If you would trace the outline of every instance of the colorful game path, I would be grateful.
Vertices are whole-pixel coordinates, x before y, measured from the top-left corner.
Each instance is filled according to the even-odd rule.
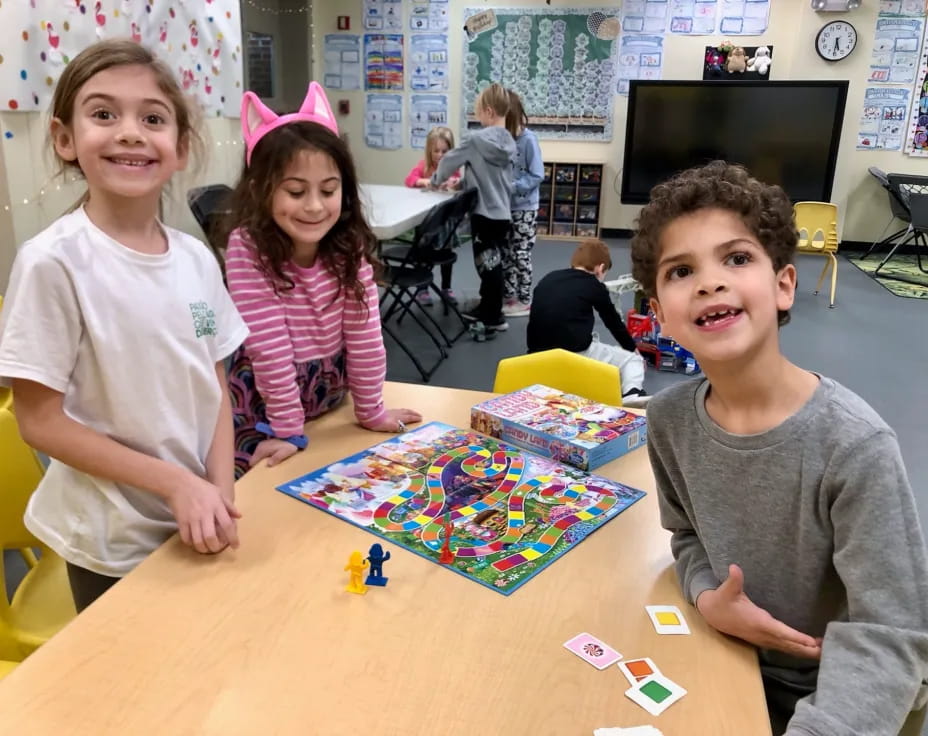
[[[431,423],[282,485],[277,489],[371,531],[387,540],[436,561],[444,541],[446,519],[452,523],[451,548],[455,556],[453,570],[507,595],[645,494],[641,491],[519,450],[494,439],[439,423]]]

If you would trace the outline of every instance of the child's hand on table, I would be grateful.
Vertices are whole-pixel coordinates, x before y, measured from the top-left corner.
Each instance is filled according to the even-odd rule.
[[[257,446],[253,455],[250,460],[250,464],[252,467],[258,464],[262,460],[267,458],[267,466],[272,467],[282,462],[296,453],[298,449],[295,445],[288,441],[276,438],[268,438],[260,442]]]
[[[384,419],[378,423],[364,424],[365,428],[372,431],[385,432],[404,432],[408,424],[419,422],[422,420],[421,414],[414,410],[401,408],[388,410]]]
[[[703,591],[696,600],[697,609],[711,626],[724,633],[740,638],[761,648],[778,650],[795,656],[816,660],[820,659],[822,640],[811,637],[786,625],[752,602],[744,592],[744,573],[738,565],[730,565],[728,578],[716,589]]]
[[[168,500],[169,507],[177,522],[181,540],[201,554],[218,553],[228,546],[235,548],[239,546],[236,519],[242,517],[230,499],[226,498],[218,486],[202,478],[191,474],[191,481],[177,487]]]

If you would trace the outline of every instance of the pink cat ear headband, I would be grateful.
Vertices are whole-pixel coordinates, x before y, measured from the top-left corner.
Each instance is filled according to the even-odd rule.
[[[274,129],[295,122],[312,122],[322,125],[337,135],[338,129],[333,113],[322,86],[314,81],[309,84],[305,98],[298,112],[279,116],[263,104],[254,92],[246,91],[242,99],[241,116],[243,135],[246,147],[246,164],[250,164],[251,155],[258,141]]]

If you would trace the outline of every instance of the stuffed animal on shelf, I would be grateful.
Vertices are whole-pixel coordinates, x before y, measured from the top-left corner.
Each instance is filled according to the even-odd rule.
[[[721,72],[723,60],[723,57],[717,48],[708,47],[705,57],[706,66],[709,71],[717,75]]]
[[[746,55],[743,47],[737,46],[732,49],[727,58],[726,70],[730,73],[743,73],[747,68],[747,64]]]
[[[770,49],[766,46],[761,46],[756,49],[754,57],[748,62],[748,71],[753,71],[763,76],[767,74],[772,63],[770,55]]]

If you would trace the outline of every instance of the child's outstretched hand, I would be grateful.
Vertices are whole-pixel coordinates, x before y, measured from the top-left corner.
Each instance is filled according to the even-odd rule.
[[[372,431],[385,432],[401,432],[406,425],[422,421],[422,415],[414,410],[402,408],[388,410],[384,419],[378,423],[364,424],[365,428]]]
[[[225,498],[219,487],[202,478],[192,476],[192,482],[177,487],[168,500],[170,508],[177,522],[181,539],[184,543],[202,554],[218,553],[228,546],[235,548],[239,546],[236,519],[242,517],[231,500]]]
[[[770,613],[754,604],[745,593],[743,588],[744,580],[743,572],[739,566],[734,564],[729,566],[729,576],[717,589],[704,591],[697,598],[696,607],[708,623],[721,632],[740,638],[761,648],[778,650],[794,656],[820,660],[822,640],[814,638],[790,627],[773,617]]]
[[[249,462],[252,467],[256,465],[262,460],[267,458],[267,466],[272,467],[282,462],[297,452],[298,448],[290,442],[275,438],[269,438],[259,442]]]

